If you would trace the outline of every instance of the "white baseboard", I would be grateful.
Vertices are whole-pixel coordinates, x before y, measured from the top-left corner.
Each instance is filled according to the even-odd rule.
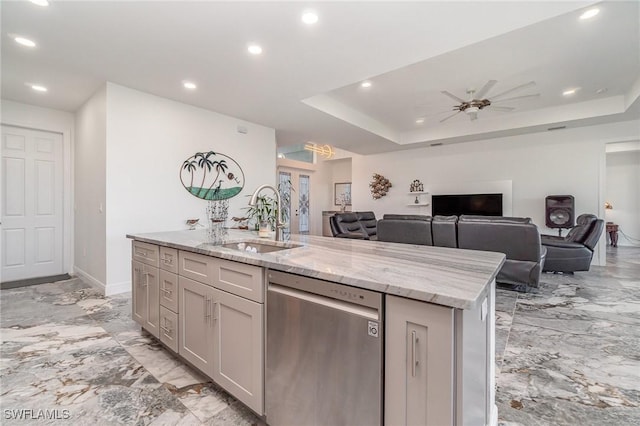
[[[106,296],[123,293],[130,292],[132,288],[131,283],[131,281],[127,281],[123,282],[111,284],[108,284],[106,288],[105,295]]]
[[[131,282],[127,281],[123,282],[106,285],[91,275],[76,266],[73,267],[74,273],[82,278],[95,288],[100,290],[105,296],[129,292],[131,291]]]
[[[74,274],[79,276],[82,278],[95,288],[105,293],[106,285],[99,280],[94,277],[76,266],[73,267]]]
[[[489,425],[493,426],[497,426],[498,424],[498,409],[497,405],[494,404],[491,411],[491,417],[489,423]]]

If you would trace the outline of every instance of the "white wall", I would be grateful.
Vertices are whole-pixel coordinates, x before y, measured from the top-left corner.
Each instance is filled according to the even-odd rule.
[[[458,186],[462,188],[472,185],[477,189],[480,182],[487,182],[489,186],[502,181],[512,181],[512,215],[530,217],[539,226],[542,233],[557,232],[544,227],[544,199],[549,194],[570,194],[576,197],[576,214],[591,213],[604,217],[604,175],[605,142],[636,139],[639,127],[638,121],[627,122],[502,138],[473,142],[355,157],[352,163],[354,210],[373,210],[379,218],[385,213],[417,213],[415,208],[407,207],[409,185],[415,179],[419,179],[424,183],[426,191],[432,188]],[[389,179],[393,185],[387,196],[377,200],[372,200],[368,186],[373,173],[380,173]],[[604,251],[596,256],[598,264],[604,264]],[[420,214],[430,214],[430,208],[421,209]]]
[[[75,221],[74,231],[75,249],[75,272],[87,279],[95,285],[103,287],[107,284],[106,256],[106,212],[108,208],[106,204],[106,142],[107,138],[106,127],[106,103],[107,95],[106,86],[102,86],[76,113],[76,131],[74,167]]]
[[[619,229],[634,240],[629,240],[619,233],[618,245],[623,246],[640,245],[640,150],[630,151],[610,152],[606,153],[606,194],[605,199],[611,203],[613,208],[605,213],[606,220],[619,224]]]
[[[0,121],[3,124],[57,133],[61,133],[63,138],[63,181],[64,194],[63,207],[64,211],[63,228],[63,241],[64,245],[63,262],[65,272],[72,272],[74,263],[73,252],[73,159],[74,131],[75,122],[73,113],[34,106],[6,100],[1,100]]]
[[[206,202],[188,193],[181,184],[179,174],[183,161],[197,152],[213,150],[233,158],[244,170],[245,186],[241,193],[230,200],[229,218],[243,215],[248,202],[246,195],[251,195],[254,189],[263,183],[276,184],[276,155],[275,130],[210,111],[151,95],[114,84],[107,83],[107,141],[106,164],[107,182],[106,186],[107,222],[106,233],[107,255],[107,292],[125,291],[130,288],[130,241],[125,238],[125,234],[186,229],[185,219],[198,217],[206,224]],[[237,125],[247,127],[248,134],[237,133]]]

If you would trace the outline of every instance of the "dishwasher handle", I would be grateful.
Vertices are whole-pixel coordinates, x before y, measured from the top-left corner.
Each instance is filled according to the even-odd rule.
[[[375,321],[381,321],[380,312],[376,309],[323,296],[272,283],[269,283],[268,287],[268,291],[303,300],[330,308],[339,310],[351,314],[366,318]]]

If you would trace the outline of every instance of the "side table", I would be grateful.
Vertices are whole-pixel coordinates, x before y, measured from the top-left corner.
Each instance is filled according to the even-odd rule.
[[[607,223],[606,226],[606,232],[609,234],[611,247],[612,246],[617,248],[618,236],[618,225],[613,223]]]

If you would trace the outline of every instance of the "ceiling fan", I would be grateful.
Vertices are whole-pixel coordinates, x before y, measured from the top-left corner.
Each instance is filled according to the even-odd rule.
[[[442,91],[442,93],[460,103],[453,106],[454,113],[439,121],[442,122],[446,121],[462,112],[466,113],[472,120],[476,120],[478,116],[478,112],[486,108],[489,108],[498,111],[511,111],[516,108],[512,107],[495,105],[495,104],[503,102],[535,97],[539,97],[540,94],[525,95],[507,98],[502,98],[505,96],[529,87],[535,86],[535,81],[531,81],[527,83],[517,86],[493,96],[490,98],[484,98],[497,82],[497,80],[489,80],[480,90],[470,89],[466,92],[469,97],[467,101],[447,91]]]

